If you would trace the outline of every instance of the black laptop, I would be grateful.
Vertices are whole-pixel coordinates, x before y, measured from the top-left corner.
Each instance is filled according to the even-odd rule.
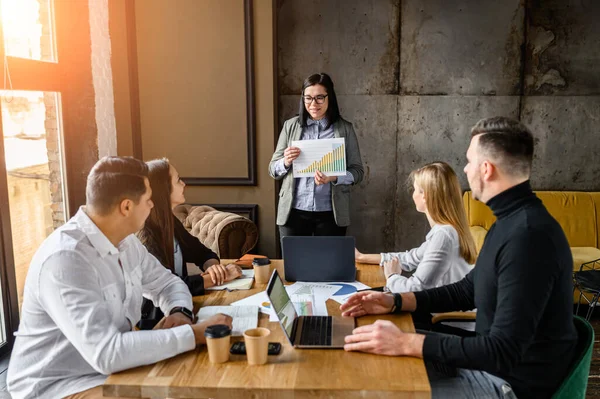
[[[356,282],[355,249],[355,242],[354,237],[348,236],[284,236],[281,240],[284,264],[285,280],[291,282],[297,281],[314,282]]]
[[[269,282],[267,290],[268,297],[287,338],[292,346],[299,348],[343,348],[345,336],[352,334],[355,324],[355,318],[332,316],[298,316],[298,315],[279,275],[276,270],[274,270]]]

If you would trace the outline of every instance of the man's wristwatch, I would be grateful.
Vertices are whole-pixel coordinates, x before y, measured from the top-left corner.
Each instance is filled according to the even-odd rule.
[[[392,307],[390,311],[390,313],[398,313],[401,311],[402,307],[402,298],[401,294],[397,293],[394,293],[393,296],[394,302]]]
[[[192,311],[184,307],[176,307],[172,309],[171,310],[169,314],[169,315],[173,315],[175,313],[181,313],[186,316],[192,321],[193,321],[193,315]]]

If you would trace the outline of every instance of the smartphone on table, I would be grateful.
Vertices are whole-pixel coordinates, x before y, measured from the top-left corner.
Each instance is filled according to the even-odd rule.
[[[230,354],[238,354],[242,355],[246,353],[245,341],[234,342],[230,349]],[[277,342],[269,342],[268,347],[268,355],[278,355],[281,350],[281,344]]]

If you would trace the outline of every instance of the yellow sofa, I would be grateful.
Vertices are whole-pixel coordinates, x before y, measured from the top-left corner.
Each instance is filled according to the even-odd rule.
[[[550,213],[561,225],[571,247],[573,258],[573,270],[578,271],[582,263],[588,262],[600,258],[600,192],[548,191],[535,191],[536,195],[540,198]],[[471,191],[464,192],[463,200],[469,224],[479,252],[487,232],[496,219],[491,210],[484,204],[473,199]],[[575,299],[578,300],[578,292]]]

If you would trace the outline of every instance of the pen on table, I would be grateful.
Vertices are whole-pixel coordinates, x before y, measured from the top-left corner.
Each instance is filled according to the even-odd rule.
[[[382,286],[380,287],[376,287],[365,289],[357,290],[357,292],[370,291],[386,292],[385,291],[386,286]]]

